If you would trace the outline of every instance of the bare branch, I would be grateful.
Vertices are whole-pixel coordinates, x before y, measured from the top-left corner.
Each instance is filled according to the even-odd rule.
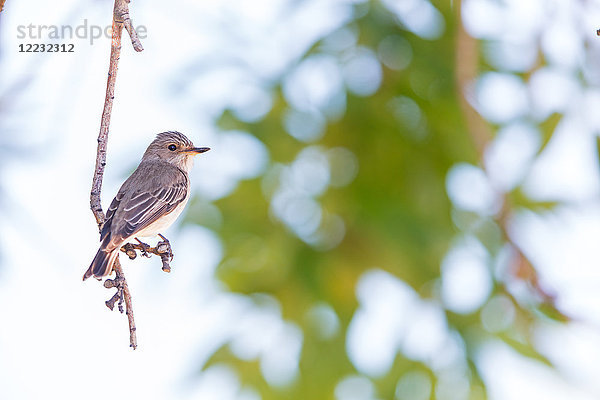
[[[121,49],[121,39],[124,24],[130,35],[135,50],[142,52],[143,48],[135,31],[132,26],[129,16],[128,1],[124,0],[115,0],[113,13],[112,38],[109,68],[106,93],[98,139],[96,162],[90,197],[90,206],[100,231],[105,221],[105,215],[102,209],[100,196],[104,171],[106,164],[106,155],[110,121],[114,96],[116,79]],[[125,302],[126,313],[128,318],[130,337],[130,346],[135,350],[137,346],[136,329],[130,292],[118,257],[113,267],[116,277],[114,281],[108,280],[104,283],[106,288],[117,287],[117,293],[105,304],[112,310],[117,300],[119,309],[123,313],[123,302]]]

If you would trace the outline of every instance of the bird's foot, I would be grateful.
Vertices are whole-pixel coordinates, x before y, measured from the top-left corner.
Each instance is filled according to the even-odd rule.
[[[167,273],[171,272],[170,262],[173,258],[173,254],[171,246],[169,240],[165,238],[162,234],[158,234],[163,240],[157,243],[156,248],[155,248],[158,254],[161,258],[162,264],[162,270]]]
[[[153,249],[147,244],[142,242],[137,238],[134,239],[139,243],[133,247],[139,250],[140,250],[140,254],[145,257],[150,258]]]
[[[121,313],[125,312],[123,308],[124,297],[123,288],[124,278],[118,275],[113,279],[107,279],[104,283],[104,287],[108,289],[112,288],[116,288],[117,292],[107,301],[105,303],[107,307],[113,310],[116,302],[118,302],[118,308]]]
[[[165,238],[162,234],[158,234],[162,240],[157,243],[156,247],[152,247],[147,244],[142,242],[137,238],[135,238],[138,243],[127,243],[120,248],[130,259],[135,259],[137,255],[136,251],[139,249],[141,256],[150,257],[152,254],[160,256],[162,263],[162,270],[166,272],[171,272],[170,262],[173,260],[173,252],[169,240]]]
[[[132,260],[136,258],[137,256],[136,250],[139,250],[141,255],[149,258],[153,254],[157,254],[155,248],[153,248],[147,244],[142,242],[137,238],[134,239],[139,243],[133,244],[135,243],[127,243],[120,248],[121,251],[125,253]]]

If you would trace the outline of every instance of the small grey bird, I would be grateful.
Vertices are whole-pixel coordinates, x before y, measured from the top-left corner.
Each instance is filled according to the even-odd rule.
[[[134,238],[155,236],[162,230],[170,226],[181,213],[189,198],[190,191],[189,172],[193,165],[194,156],[211,149],[205,147],[197,148],[184,134],[173,131],[159,133],[147,149],[138,167],[122,185],[106,213],[106,219],[101,232],[101,245],[89,268],[83,276],[83,281],[92,276],[99,280],[111,273],[120,248]]]

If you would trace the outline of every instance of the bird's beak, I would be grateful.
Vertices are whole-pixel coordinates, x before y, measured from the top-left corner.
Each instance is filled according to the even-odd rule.
[[[210,148],[206,147],[199,147],[194,148],[191,148],[184,152],[189,153],[198,154],[206,152],[210,150]]]

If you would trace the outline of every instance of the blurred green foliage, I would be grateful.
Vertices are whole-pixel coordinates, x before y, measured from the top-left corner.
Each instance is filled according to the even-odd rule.
[[[457,13],[450,2],[434,2],[446,22],[445,34],[436,40],[426,40],[401,28],[393,14],[378,1],[356,5],[355,17],[344,28],[358,34],[358,46],[369,48],[376,54],[385,38],[399,37],[410,46],[411,62],[399,70],[393,70],[382,64],[383,74],[379,89],[370,96],[358,96],[347,89],[345,111],[340,116],[328,118],[325,134],[313,144],[323,151],[341,147],[350,150],[356,157],[359,171],[353,181],[343,187],[331,187],[316,197],[325,215],[342,217],[345,230],[344,240],[330,248],[304,241],[273,214],[271,202],[273,190],[285,177],[281,167],[291,164],[308,145],[287,134],[282,121],[289,108],[281,83],[272,88],[275,100],[271,111],[260,121],[249,123],[238,120],[231,111],[225,111],[219,122],[220,128],[250,131],[267,146],[271,157],[269,166],[262,177],[242,182],[232,194],[215,202],[224,219],[215,229],[224,243],[225,254],[217,274],[230,291],[243,294],[260,304],[260,294],[270,295],[280,303],[283,320],[293,323],[301,329],[303,336],[298,378],[283,388],[270,386],[261,373],[259,360],[240,360],[226,344],[217,351],[203,368],[222,363],[236,369],[243,383],[254,388],[263,399],[333,399],[336,386],[346,375],[359,374],[347,355],[346,332],[357,309],[356,284],[362,274],[372,268],[380,268],[408,283],[421,297],[439,303],[440,263],[461,230],[467,230],[482,242],[493,259],[507,243],[497,217],[487,217],[453,209],[446,191],[446,175],[451,166],[459,162],[478,163],[479,156],[468,131],[460,104],[460,92],[455,81],[455,49],[458,26]],[[522,305],[510,295],[501,282],[495,282],[493,291],[512,303],[517,312],[511,326],[492,334],[483,327],[479,311],[464,315],[445,311],[449,330],[460,335],[465,346],[466,363],[469,367],[470,399],[486,398],[485,389],[472,358],[476,345],[487,336],[494,335],[522,354],[549,363],[532,347],[530,328],[541,315],[538,311],[545,307],[555,310],[546,303]],[[399,352],[391,369],[382,376],[373,378],[377,398],[394,399],[399,378],[408,371],[423,370],[436,386],[436,374],[429,366],[409,359]],[[317,303],[330,305],[339,318],[340,328],[337,334],[326,339],[319,335],[307,314]],[[324,54],[335,57],[343,65],[346,52],[331,51],[324,45],[330,38],[324,37],[309,50],[304,58]],[[512,207],[548,208],[554,205],[530,202],[518,189],[508,195]],[[540,127],[547,142],[559,119],[554,115]],[[420,114],[416,122],[397,108],[407,104]],[[191,213],[192,221],[213,227],[208,217]]]

